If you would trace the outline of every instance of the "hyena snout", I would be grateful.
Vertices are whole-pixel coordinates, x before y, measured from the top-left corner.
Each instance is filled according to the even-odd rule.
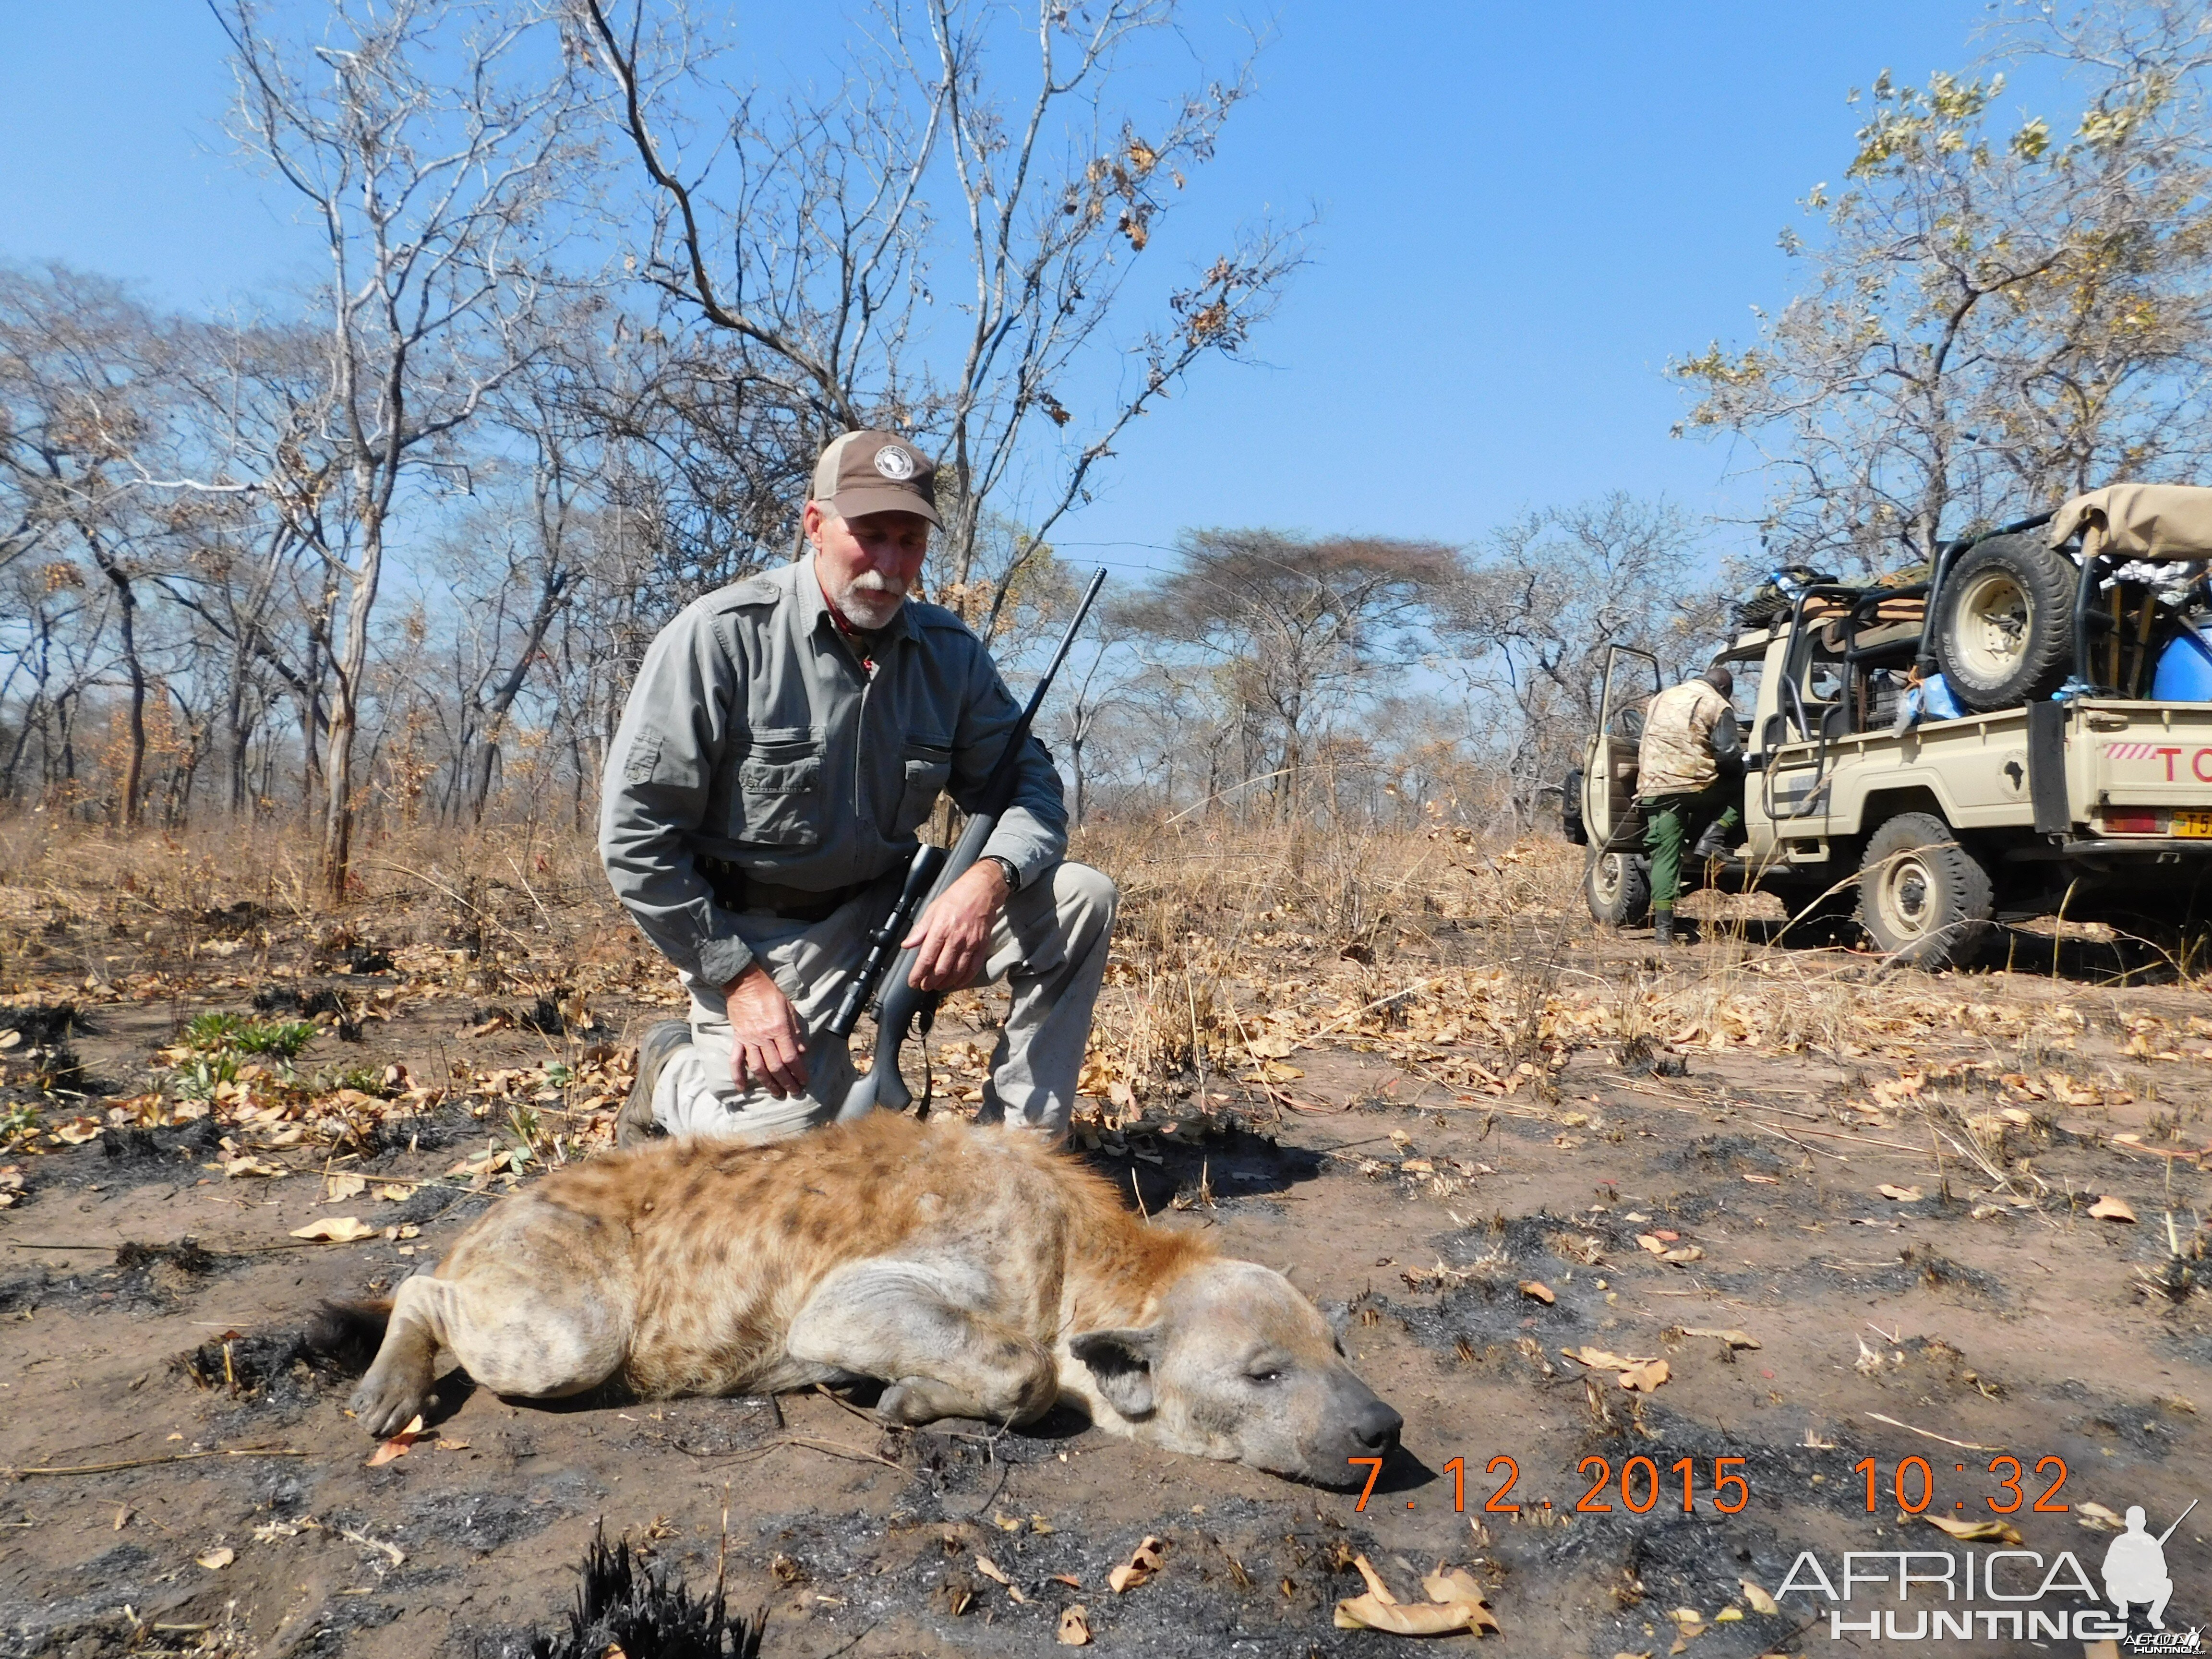
[[[1330,1485],[1358,1484],[1365,1479],[1365,1472],[1349,1460],[1392,1457],[1399,1447],[1403,1419],[1400,1413],[1354,1380],[1351,1387],[1339,1389],[1309,1453],[1308,1477]]]

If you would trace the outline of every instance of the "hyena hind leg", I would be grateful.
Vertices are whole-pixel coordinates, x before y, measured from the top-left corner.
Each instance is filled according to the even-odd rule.
[[[441,1344],[434,1279],[419,1276],[404,1280],[394,1297],[390,1317],[379,1352],[349,1401],[349,1409],[369,1434],[381,1440],[399,1431],[415,1417],[434,1410],[437,1402],[434,1389],[435,1359]]]
[[[883,1379],[889,1384],[878,1402],[877,1413],[885,1420],[915,1427],[946,1417],[963,1417],[1022,1425],[1044,1415],[1058,1396],[1057,1366],[1050,1350],[1012,1327],[949,1298],[927,1268],[901,1262],[862,1262],[831,1273],[809,1298],[791,1327],[786,1346],[792,1357]]]

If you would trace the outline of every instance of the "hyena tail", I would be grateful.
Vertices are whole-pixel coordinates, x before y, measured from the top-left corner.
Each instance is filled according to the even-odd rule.
[[[365,1371],[373,1361],[383,1340],[394,1304],[389,1297],[351,1302],[324,1301],[308,1321],[304,1335],[308,1348],[354,1372]]]

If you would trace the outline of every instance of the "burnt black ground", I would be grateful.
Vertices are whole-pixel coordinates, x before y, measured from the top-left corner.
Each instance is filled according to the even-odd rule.
[[[1682,1078],[1631,1074],[1604,1046],[1580,1048],[1547,1089],[1465,1101],[1348,1049],[1305,1056],[1302,1098],[1352,1109],[1282,1113],[1240,1097],[1207,1133],[1140,1139],[1151,1158],[1089,1153],[1165,1227],[1206,1229],[1228,1250],[1285,1268],[1319,1303],[1346,1306],[1354,1364],[1407,1417],[1407,1447],[1366,1501],[1109,1441],[1064,1413],[1018,1435],[970,1424],[895,1433],[830,1398],[527,1406],[458,1384],[433,1435],[383,1468],[340,1407],[349,1383],[300,1340],[318,1300],[388,1291],[493,1200],[431,1184],[402,1202],[322,1203],[319,1180],[226,1181],[195,1127],[27,1158],[24,1200],[0,1215],[0,1463],[21,1471],[215,1451],[241,1455],[13,1481],[0,1490],[0,1656],[180,1651],[219,1638],[253,1655],[518,1656],[563,1620],[586,1544],[601,1523],[696,1587],[726,1571],[733,1608],[768,1608],[765,1656],[1036,1654],[1079,1603],[1101,1653],[1348,1656],[1404,1652],[1400,1639],[1333,1628],[1330,1607],[1362,1588],[1350,1557],[1364,1553],[1406,1598],[1438,1560],[1474,1566],[1504,1627],[1484,1651],[1540,1656],[1667,1652],[1681,1609],[1743,1616],[1710,1626],[1685,1650],[1699,1658],[1839,1650],[1804,1597],[1761,1615],[1739,1581],[1776,1590],[1799,1551],[1960,1548],[1896,1506],[1890,1472],[1917,1455],[1936,1479],[1931,1510],[1986,1520],[1992,1456],[2017,1455],[2033,1498],[2038,1459],[2065,1459],[2064,1502],[2146,1506],[2160,1528],[2212,1485],[2212,1304],[2143,1286],[2172,1261],[2164,1214],[2193,1246],[2207,1191],[2194,1164],[2129,1156],[2108,1139],[2138,1119],[2054,1112],[2034,1160],[2056,1194],[2039,1210],[1976,1215],[1969,1173],[1854,1127],[1828,1103],[1896,1068],[1869,1059],[1692,1054]],[[371,1026],[362,1046],[322,1037],[301,1064],[431,1064],[473,1007],[440,1003]],[[141,1077],[169,1011],[116,1006],[70,1036],[91,1073]],[[452,1107],[356,1167],[382,1177],[433,1177],[482,1142],[483,1125]],[[2170,1545],[2177,1626],[2212,1617],[2212,1500]],[[2109,1536],[2069,1511],[2011,1516],[2032,1551],[2074,1551],[2094,1577]],[[422,1228],[414,1240],[301,1245],[289,1230],[335,1212]],[[1560,1353],[1583,1346],[1668,1362],[1669,1379],[1644,1396]],[[1148,1534],[1165,1540],[1166,1567],[1151,1583],[1115,1596],[1105,1574]],[[2209,1092],[2197,1065],[2163,1068],[2157,1110],[2200,1117]],[[1714,1459],[1739,1457],[1750,1501],[1734,1516],[1712,1507]],[[2176,987],[2127,990],[2123,1006],[2185,1018],[2203,999]],[[503,1033],[470,1051],[479,1067],[540,1053],[544,1033]],[[1622,1500],[1622,1466],[1649,1457],[1663,1495],[1641,1515]],[[1514,1459],[1518,1515],[1485,1511],[1498,1456]],[[2090,1220],[2084,1206],[2101,1192],[2128,1199],[2136,1225]],[[1660,1231],[1703,1255],[1670,1266],[1637,1242]],[[1599,1466],[1605,1463],[1607,1512],[1576,1512]],[[1883,1488],[1871,1515],[1854,1464],[1872,1455]],[[1694,1510],[1681,1514],[1675,1464],[1689,1458]],[[1749,1349],[1682,1328],[1743,1331]]]

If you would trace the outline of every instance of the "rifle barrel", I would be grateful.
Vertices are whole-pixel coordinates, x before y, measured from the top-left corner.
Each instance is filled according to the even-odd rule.
[[[2197,1506],[2198,1500],[2193,1498],[2190,1504],[2167,1529],[2159,1536],[2158,1542],[2162,1547],[2193,1509]]]

